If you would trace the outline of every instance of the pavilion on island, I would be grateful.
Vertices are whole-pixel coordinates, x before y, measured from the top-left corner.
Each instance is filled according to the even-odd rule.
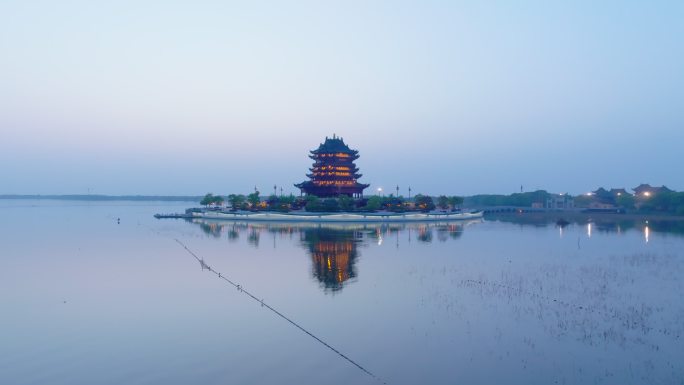
[[[355,166],[354,162],[359,156],[357,150],[352,150],[344,143],[343,139],[333,135],[332,139],[326,136],[325,142],[319,145],[318,149],[310,151],[309,157],[315,161],[310,173],[306,175],[311,179],[295,185],[304,194],[322,197],[336,197],[344,195],[352,197],[362,197],[364,189],[370,185],[357,182],[362,175],[358,173],[359,169]]]

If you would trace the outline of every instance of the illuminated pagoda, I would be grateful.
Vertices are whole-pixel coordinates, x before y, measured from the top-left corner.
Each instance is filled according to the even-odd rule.
[[[335,197],[343,195],[354,197],[362,197],[364,189],[370,185],[358,183],[358,179],[362,176],[353,162],[359,157],[357,150],[352,150],[344,143],[343,139],[333,135],[332,139],[326,136],[325,142],[319,145],[318,149],[310,151],[309,157],[315,161],[311,169],[311,173],[306,175],[311,179],[295,185],[303,193],[320,197]]]

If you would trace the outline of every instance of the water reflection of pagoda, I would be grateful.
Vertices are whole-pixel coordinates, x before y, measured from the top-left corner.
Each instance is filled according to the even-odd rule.
[[[258,248],[266,233],[273,236],[273,247],[277,248],[276,239],[283,239],[290,243],[297,234],[299,241],[310,257],[312,262],[311,273],[325,291],[334,293],[340,291],[343,287],[356,279],[358,274],[356,263],[360,255],[359,248],[371,244],[380,246],[389,245],[399,248],[401,242],[411,243],[413,238],[421,243],[433,243],[433,234],[437,233],[437,240],[444,242],[450,239],[455,240],[462,236],[465,226],[479,221],[451,223],[418,223],[406,224],[396,223],[379,225],[375,224],[337,224],[255,223],[200,219],[196,218],[188,221],[199,226],[201,230],[214,239],[226,238],[231,243],[241,240],[252,246]]]
[[[355,263],[358,256],[357,246],[360,239],[355,231],[349,230],[340,230],[320,227],[322,228],[308,229],[304,230],[302,240],[307,247],[311,255],[313,265],[312,270],[313,274],[325,288],[335,291],[342,289],[344,283],[350,279],[356,277],[356,272]]]
[[[309,157],[315,161],[312,168],[310,168],[311,173],[306,175],[311,179],[294,185],[304,193],[321,197],[334,197],[342,195],[362,197],[363,190],[370,185],[356,182],[362,175],[358,173],[359,169],[355,166],[354,162],[359,156],[357,150],[352,150],[344,143],[343,139],[333,136],[332,138],[328,138],[315,150],[310,151]]]

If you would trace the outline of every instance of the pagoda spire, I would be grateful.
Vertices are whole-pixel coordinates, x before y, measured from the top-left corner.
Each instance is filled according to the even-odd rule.
[[[309,156],[314,162],[307,176],[310,180],[294,185],[304,193],[321,197],[334,197],[343,195],[350,196],[362,196],[363,190],[370,185],[357,182],[361,175],[354,162],[359,157],[358,151],[350,149],[341,138],[334,133],[332,138],[328,138],[316,149],[311,151]]]

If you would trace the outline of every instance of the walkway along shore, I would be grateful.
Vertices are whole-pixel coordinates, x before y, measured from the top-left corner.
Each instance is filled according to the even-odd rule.
[[[370,222],[374,223],[393,222],[421,222],[466,220],[482,218],[483,212],[462,213],[287,213],[265,212],[224,212],[206,211],[204,212],[193,212],[186,214],[156,214],[155,218],[193,218],[248,221],[281,222]]]

